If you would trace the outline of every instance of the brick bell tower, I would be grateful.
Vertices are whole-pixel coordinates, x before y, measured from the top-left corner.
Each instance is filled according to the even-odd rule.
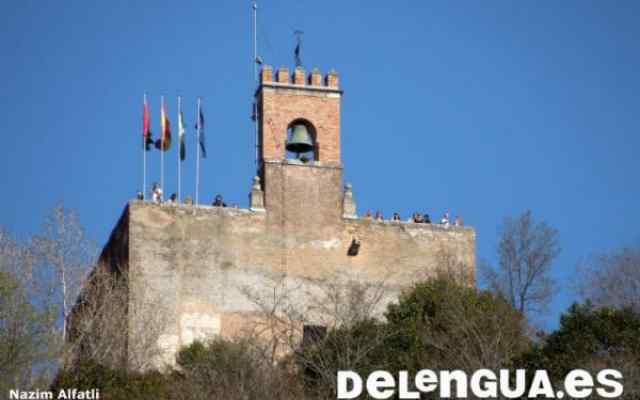
[[[260,75],[260,84],[256,92],[256,100],[258,115],[259,174],[264,192],[264,205],[270,227],[279,231],[287,237],[287,233],[294,235],[296,240],[313,240],[333,233],[340,227],[343,212],[342,169],[340,153],[340,104],[342,93],[338,85],[338,75],[333,70],[323,77],[316,68],[308,76],[300,66],[291,74],[286,67],[279,68],[275,74],[270,66],[264,66]],[[290,144],[301,139],[307,142],[299,148]],[[305,154],[292,152],[292,148]]]

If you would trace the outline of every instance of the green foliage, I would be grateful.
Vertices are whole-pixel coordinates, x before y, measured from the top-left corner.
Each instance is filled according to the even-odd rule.
[[[89,361],[81,362],[73,371],[60,371],[52,389],[75,388],[82,390],[100,388],[102,398],[109,400],[140,399],[254,399],[335,398],[336,370],[354,370],[364,377],[374,370],[383,369],[395,374],[400,370],[414,372],[419,369],[461,369],[471,373],[480,368],[498,369],[505,368],[546,369],[558,383],[570,369],[598,370],[611,367],[621,370],[625,378],[626,399],[637,393],[636,378],[640,357],[640,316],[629,309],[597,309],[589,304],[572,306],[562,319],[560,328],[539,344],[533,346],[523,333],[522,315],[501,297],[447,280],[438,278],[419,283],[401,296],[398,303],[388,306],[386,322],[367,319],[330,330],[324,338],[299,350],[291,358],[295,363],[293,367],[285,360],[274,366],[258,349],[257,343],[247,340],[232,341],[219,339],[206,343],[195,342],[178,353],[176,370],[163,374],[158,372],[134,373],[108,368]]]
[[[206,344],[197,341],[180,351],[177,356],[177,363],[186,375],[203,384],[210,385],[212,381],[221,384],[231,384],[235,381],[240,382],[254,379],[257,372],[255,365],[255,360],[252,356],[249,347],[249,343],[244,341],[234,342],[221,339],[216,339]]]
[[[52,390],[57,392],[62,389],[75,388],[83,390],[99,389],[101,398],[107,400],[124,400],[131,399],[150,400],[154,399],[161,400],[171,398],[170,385],[170,375],[164,375],[155,371],[144,373],[127,372],[123,369],[113,369],[103,366],[91,361],[82,361],[72,370],[61,370],[52,385]]]
[[[242,369],[246,364],[251,362],[249,351],[249,341],[243,341],[235,342],[217,338],[206,344],[197,341],[182,349],[177,356],[177,364],[186,371],[195,371],[199,368],[206,366],[209,368],[217,368],[234,371]]]
[[[512,307],[504,298],[486,291],[481,291],[473,287],[461,285],[447,278],[437,278],[416,284],[412,289],[401,296],[398,304],[390,304],[386,315],[390,330],[397,333],[391,337],[386,348],[395,370],[404,369],[416,370],[427,367],[432,368],[473,370],[479,368],[503,368],[508,366],[513,357],[528,349],[529,342],[524,333],[524,322],[521,314]]]
[[[547,337],[544,343],[534,348],[522,357],[519,363],[526,368],[546,368],[554,378],[560,379],[569,371],[576,368],[605,367],[622,368],[624,360],[630,360],[640,366],[640,315],[629,308],[618,309],[610,308],[596,308],[590,302],[583,305],[575,304],[561,317],[560,328]]]
[[[395,374],[402,369],[412,372],[425,368],[440,369],[462,369],[471,373],[480,368],[498,369],[508,367],[514,358],[529,348],[529,341],[525,335],[522,315],[500,296],[459,284],[445,276],[416,284],[413,288],[402,295],[397,304],[390,304],[386,314],[387,322],[363,320],[346,327],[339,327],[330,331],[322,341],[296,355],[307,387],[323,395],[335,394],[335,378],[337,370],[353,370],[364,376],[377,369],[383,369]]]
[[[232,341],[219,338],[205,344],[196,342],[178,352],[177,363],[180,371],[180,378],[176,382],[183,388],[182,393],[190,394],[185,398],[195,399],[228,398],[248,399],[269,398],[297,398],[294,394],[299,386],[296,382],[287,380],[290,375],[285,368],[286,364],[280,365],[274,365],[261,352],[259,346],[247,339]]]
[[[102,391],[108,391],[108,389],[121,386],[126,386],[127,380],[127,374],[125,370],[115,370],[98,364],[92,361],[82,361],[72,370],[61,370],[53,384],[52,388],[55,390],[70,388],[76,388],[83,390],[98,388]]]
[[[187,369],[195,369],[200,364],[206,363],[208,358],[207,349],[203,342],[198,341],[194,341],[191,345],[184,348],[177,354],[177,364]]]

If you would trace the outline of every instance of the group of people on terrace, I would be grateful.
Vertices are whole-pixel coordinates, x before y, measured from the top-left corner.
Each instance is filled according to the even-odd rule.
[[[456,216],[453,222],[450,221],[449,212],[445,211],[438,224],[445,227],[454,226],[459,227],[464,226],[463,220],[460,216]],[[430,217],[427,213],[414,212],[406,222],[414,223],[433,224]],[[159,204],[165,203],[161,186],[157,183],[154,183],[151,190],[152,202]],[[371,211],[367,210],[362,217],[365,219],[380,221],[386,221],[380,210],[376,211],[374,216]],[[222,195],[218,194],[215,197],[211,205],[214,207],[228,207],[223,199]],[[403,221],[400,213],[394,212],[390,221],[397,222]],[[178,202],[176,192],[169,197],[168,204],[176,204]],[[183,203],[187,205],[193,205],[192,197],[188,196],[184,199]],[[137,200],[144,200],[144,196],[142,192],[137,192]],[[233,204],[231,208],[238,208],[238,204]]]
[[[464,224],[462,219],[460,216],[456,216],[453,222],[451,222],[448,210],[443,215],[438,224],[445,227],[454,226],[463,226]],[[417,223],[432,224],[429,214],[425,213],[414,212],[406,222]],[[376,211],[375,215],[372,215],[371,211],[367,210],[363,216],[363,218],[378,221],[384,221],[385,219],[381,211]],[[390,221],[401,222],[402,218],[398,212],[394,212]]]
[[[153,183],[151,190],[151,202],[158,204],[166,203],[173,204],[178,204],[177,194],[175,193],[171,194],[168,201],[164,201],[163,192],[161,186],[157,183]],[[218,194],[215,197],[211,205],[215,207],[227,207],[226,203],[223,199],[222,195]],[[186,196],[183,201],[183,204],[188,205],[192,205],[194,204],[193,200],[190,196]],[[144,195],[141,191],[137,191],[137,200],[145,200]],[[236,203],[231,206],[233,208],[237,208],[239,207]]]

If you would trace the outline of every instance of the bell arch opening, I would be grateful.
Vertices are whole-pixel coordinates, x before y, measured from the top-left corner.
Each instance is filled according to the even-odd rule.
[[[288,124],[286,135],[285,159],[292,160],[298,160],[304,163],[311,161],[318,161],[318,150],[316,129],[312,123],[305,119],[297,119]]]

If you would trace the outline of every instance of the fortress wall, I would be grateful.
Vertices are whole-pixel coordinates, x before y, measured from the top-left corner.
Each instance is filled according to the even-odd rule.
[[[173,355],[178,348],[195,340],[223,333],[222,329],[224,316],[235,311],[248,309],[251,305],[240,290],[241,285],[257,280],[259,271],[269,272],[270,268],[266,261],[273,258],[276,247],[269,236],[265,234],[265,214],[236,209],[225,208],[159,205],[137,202],[130,202],[130,247],[131,289],[132,294],[146,298],[145,304],[154,304],[154,312],[162,316],[163,330],[158,342],[168,356],[164,361],[171,362]],[[144,321],[130,320],[130,334],[135,336],[136,332],[145,333],[139,327]],[[132,337],[132,341],[144,339]]]
[[[468,227],[445,227],[433,224],[419,224],[407,222],[379,221],[364,219],[344,220],[342,233],[345,242],[356,236],[360,242],[359,254],[354,257],[346,257],[345,269],[366,277],[377,280],[384,279],[393,287],[405,287],[432,274],[434,270],[444,262],[453,262],[465,266],[473,277],[475,270],[475,231]],[[443,257],[451,257],[453,260],[443,260]]]
[[[126,270],[128,266],[129,252],[129,209],[128,204],[124,209],[99,257],[98,264],[112,272],[116,270]]]
[[[132,201],[129,206],[129,258],[132,296],[145,296],[153,300],[155,313],[165,318],[160,343],[167,355],[165,361],[170,363],[176,350],[194,340],[216,335],[231,336],[245,329],[258,308],[246,295],[247,289],[252,293],[270,293],[269,286],[278,284],[280,275],[286,272],[285,286],[297,289],[291,292],[295,303],[303,304],[317,288],[314,281],[339,276],[341,280],[355,279],[362,282],[384,280],[389,287],[388,300],[396,298],[400,289],[410,284],[433,268],[440,251],[449,251],[472,270],[475,266],[475,231],[470,228],[445,228],[438,226],[400,222],[340,219],[331,224],[332,218],[320,222],[326,227],[315,234],[308,224],[294,212],[295,219],[291,221],[274,218],[278,211],[256,212],[242,209],[161,205]],[[354,236],[360,240],[361,246],[358,256],[348,256],[347,252]],[[130,322],[131,342],[136,342],[136,325],[144,324],[133,316]],[[299,204],[288,197],[286,204]],[[334,199],[329,199],[332,210]]]

